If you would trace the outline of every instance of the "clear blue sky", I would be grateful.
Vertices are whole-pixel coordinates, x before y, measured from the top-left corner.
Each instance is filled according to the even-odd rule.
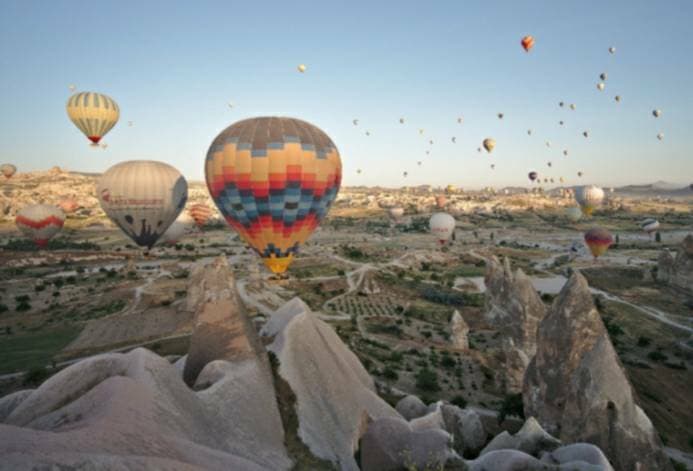
[[[692,131],[693,0],[555,1],[272,1],[260,2],[208,1],[53,1],[3,0],[0,11],[0,161],[16,162],[21,170],[45,169],[55,164],[80,171],[101,171],[122,160],[145,158],[170,162],[192,180],[203,179],[203,163],[209,144],[220,131],[238,119],[274,113],[302,118],[324,129],[338,145],[344,164],[344,185],[456,184],[464,187],[525,185],[530,169],[577,184],[577,170],[586,173],[581,181],[607,185],[663,180],[684,183],[693,181]],[[121,106],[121,121],[105,138],[108,149],[93,149],[65,115],[68,85],[111,95]],[[492,156],[476,153],[483,138],[494,137],[498,145]],[[518,41],[528,33],[537,39],[532,53],[525,54]],[[595,88],[602,71],[609,73],[604,93]],[[653,108],[662,108],[662,118],[652,118]],[[309,68],[303,75],[295,69],[302,62]],[[587,128],[589,140],[580,134]]]

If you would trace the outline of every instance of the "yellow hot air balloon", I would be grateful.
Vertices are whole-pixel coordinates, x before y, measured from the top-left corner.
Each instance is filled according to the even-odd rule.
[[[483,142],[483,147],[490,153],[492,152],[496,145],[496,141],[492,138],[485,138]]]
[[[297,68],[299,72],[303,73],[305,72],[307,68],[305,64],[300,64]]]
[[[187,182],[177,169],[163,162],[151,161],[125,161],[117,164],[108,169],[101,177],[97,185],[97,196],[104,212],[117,226],[139,246],[151,248],[182,211],[187,200],[188,188]]]
[[[118,121],[119,117],[119,108],[116,102],[108,96],[102,94],[91,92],[81,92],[71,96],[68,100],[66,107],[68,116],[71,120],[87,137],[94,145],[98,144],[102,137],[110,131]]]
[[[339,190],[342,174],[342,165],[338,150],[328,135],[314,125],[298,119],[279,117],[260,117],[240,121],[228,127],[215,138],[207,154],[205,169],[207,185],[214,202],[227,221],[256,252],[273,273],[285,272],[299,248],[308,238],[326,215]]]

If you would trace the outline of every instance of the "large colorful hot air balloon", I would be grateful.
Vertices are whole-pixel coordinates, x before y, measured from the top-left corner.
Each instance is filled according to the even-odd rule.
[[[535,42],[534,38],[530,35],[526,35],[528,36],[523,37],[521,41],[521,44],[525,51],[528,52],[532,49],[535,43]]]
[[[190,206],[188,212],[194,221],[198,228],[202,228],[207,222],[212,214],[212,209],[204,203],[197,203]]]
[[[490,153],[491,153],[495,147],[496,143],[495,139],[491,138],[485,138],[483,142],[483,146],[489,154]]]
[[[435,199],[436,203],[436,207],[440,209],[444,208],[447,203],[447,198],[443,195],[437,195]]]
[[[441,245],[446,243],[450,238],[454,232],[455,226],[455,219],[447,213],[440,212],[432,215],[429,221],[429,226],[431,232]]]
[[[26,206],[17,212],[15,220],[17,227],[26,237],[30,239],[40,247],[45,247],[50,239],[58,233],[62,229],[65,219],[65,215],[61,209],[53,205],[39,204]]]
[[[151,161],[125,161],[117,164],[108,169],[101,177],[97,185],[97,196],[104,212],[117,226],[139,246],[151,248],[173,222],[184,208],[188,194],[187,182],[177,169],[163,162]]]
[[[646,218],[648,219],[643,220],[640,224],[641,229],[649,235],[654,232],[655,232],[659,229],[660,225],[659,221],[655,219],[651,218]]]
[[[65,214],[71,214],[75,212],[80,206],[78,202],[73,198],[65,198],[59,201],[58,206]]]
[[[528,178],[533,182],[537,179],[538,175],[539,174],[535,171],[530,171],[528,175]]]
[[[301,245],[305,242],[326,215],[339,190],[342,173],[342,165],[338,150],[328,135],[312,124],[295,118],[259,117],[240,121],[228,127],[217,136],[210,147],[206,160],[206,179],[209,191],[215,203],[228,222],[263,259],[268,268],[275,273],[284,273]]]
[[[593,228],[584,233],[584,238],[585,242],[595,259],[604,254],[613,243],[613,237],[609,231],[603,228]]]
[[[66,107],[68,116],[71,120],[87,137],[94,145],[98,144],[102,137],[112,129],[118,121],[119,117],[119,108],[116,102],[108,96],[102,94],[91,92],[81,92],[71,96],[68,100]]]
[[[575,193],[575,201],[579,204],[584,215],[590,216],[595,209],[600,206],[604,198],[604,191],[600,188],[593,185],[578,187]]]
[[[9,164],[3,164],[1,165],[0,166],[0,171],[6,179],[10,178],[15,174],[17,169],[15,165]]]

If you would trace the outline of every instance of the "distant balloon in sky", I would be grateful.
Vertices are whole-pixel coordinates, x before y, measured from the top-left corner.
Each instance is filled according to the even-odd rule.
[[[102,137],[108,133],[115,125],[118,121],[119,117],[119,108],[115,101],[106,95],[90,92],[81,92],[71,96],[68,100],[66,107],[69,118],[87,137],[94,145],[98,144]]]
[[[447,213],[440,212],[432,215],[429,221],[429,226],[431,233],[441,245],[446,243],[452,235],[455,229],[455,219]]]
[[[405,120],[404,118],[400,118],[399,120],[400,124],[404,124]]]
[[[551,147],[551,143],[550,141],[546,141],[545,143],[546,147]]]
[[[131,127],[133,126],[133,121],[128,121],[128,126]]]
[[[493,171],[495,168],[495,164],[491,164],[490,167]]]
[[[575,200],[580,206],[583,212],[586,216],[590,216],[595,209],[600,206],[604,198],[604,191],[600,188],[593,185],[578,187],[575,193]]]
[[[403,172],[403,177],[407,178],[406,177],[408,176],[408,172],[406,171]]]
[[[532,135],[532,129],[528,129],[527,132],[528,135]]]
[[[483,142],[483,146],[489,154],[492,152],[496,145],[496,141],[492,138],[485,138]]]
[[[503,119],[504,115],[503,113],[498,113],[497,116],[499,119]]]
[[[433,140],[429,140],[429,145],[433,145],[434,143],[434,141]]]
[[[535,171],[530,171],[528,175],[528,178],[533,182],[537,179],[538,175],[539,174]]]
[[[359,121],[358,119],[353,119],[352,122],[354,126],[357,126]]]
[[[568,150],[563,150],[563,155],[566,156],[568,155]]]
[[[576,105],[574,104],[570,104],[570,108],[571,110],[575,110],[576,109]]]
[[[579,171],[578,170],[577,175],[578,177],[582,177],[583,176],[583,172]]]
[[[548,161],[547,164],[548,167],[552,167],[552,162],[550,161]]]
[[[564,107],[564,102],[562,101],[560,102],[559,103],[559,107]]]
[[[422,135],[423,135],[424,131],[424,129],[419,129],[419,134]]]
[[[454,135],[451,139],[453,143],[456,143],[456,138]]]
[[[657,135],[657,139],[661,141],[662,139],[663,141],[664,134],[662,133],[658,133]]]
[[[458,117],[457,120],[457,121],[460,125],[461,123],[462,125],[463,119],[462,117]]]
[[[229,108],[233,108],[234,106],[233,102],[228,102],[227,104]]]
[[[614,54],[616,52],[616,48],[612,46],[613,47],[609,47],[609,53]]]
[[[151,248],[184,208],[188,194],[187,182],[177,169],[163,162],[138,160],[121,162],[109,168],[100,178],[97,185],[97,196],[104,212],[116,225],[139,246]]]
[[[213,141],[208,151],[205,166],[206,182],[213,200],[229,225],[238,232],[242,239],[251,246],[273,273],[284,273],[300,247],[310,236],[327,214],[338,193],[342,176],[342,164],[338,150],[328,135],[312,124],[295,118],[275,117],[257,117],[236,122],[221,132]]]
[[[662,112],[658,109],[656,109],[652,111],[653,116],[656,118],[660,117]]]
[[[368,131],[365,131],[365,135],[368,136],[370,136],[370,131],[366,130]]]
[[[564,121],[560,120],[562,121],[559,121],[559,125],[563,126],[564,125]]]
[[[16,173],[17,169],[16,165],[10,164],[3,164],[1,165],[0,166],[0,171],[6,179],[10,178]]]
[[[602,82],[601,82],[597,84],[597,87],[599,91],[603,91],[605,88],[605,84]]]
[[[65,214],[60,208],[52,205],[42,204],[32,204],[24,207],[17,212],[15,219],[15,223],[18,228],[27,238],[31,240],[38,246],[42,248],[47,246],[49,240],[61,230],[65,221]]]
[[[616,102],[620,102],[621,100],[621,99],[620,95],[616,95],[614,98]]]
[[[430,151],[428,150],[426,150],[425,153],[426,155],[430,155]]]
[[[207,205],[203,203],[197,203],[190,206],[188,210],[189,215],[194,221],[198,228],[201,228],[205,225],[212,215],[212,209]]]
[[[606,81],[608,76],[606,72],[604,72],[599,75],[601,76],[599,76],[602,81]]]
[[[585,138],[588,138],[588,131],[583,131],[583,133],[582,133]]]
[[[305,72],[307,68],[305,64],[299,64],[297,68],[299,72],[303,73]]]
[[[530,35],[526,35],[528,36],[524,36],[521,40],[521,44],[525,51],[528,52],[534,47],[535,42],[534,38]]]
[[[417,161],[417,165],[420,166],[421,166],[422,162],[423,161]]]
[[[613,243],[613,237],[609,231],[603,228],[593,228],[584,233],[584,240],[595,260],[600,256],[604,254]]]
[[[360,174],[362,173],[362,169],[358,168],[360,169],[357,169],[357,174],[361,175]]]

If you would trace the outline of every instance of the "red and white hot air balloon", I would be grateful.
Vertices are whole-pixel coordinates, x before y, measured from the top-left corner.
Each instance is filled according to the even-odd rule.
[[[16,215],[15,222],[19,230],[28,238],[34,242],[40,247],[45,247],[50,239],[58,233],[63,227],[65,220],[65,214],[61,209],[53,205],[39,204],[25,206]]]
[[[202,228],[207,222],[212,215],[212,211],[210,207],[203,203],[198,203],[191,205],[188,211],[189,214],[193,219],[198,228]]]

